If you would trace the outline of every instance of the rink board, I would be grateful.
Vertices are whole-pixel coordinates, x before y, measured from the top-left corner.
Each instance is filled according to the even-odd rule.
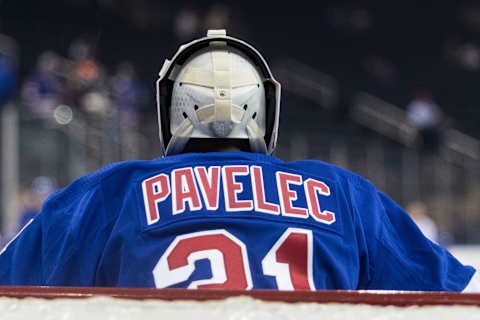
[[[0,287],[0,310],[2,310],[2,319],[23,319],[27,317],[38,319],[126,319],[157,319],[173,317],[177,320],[198,318],[211,320],[220,319],[328,319],[425,319],[429,318],[444,319],[460,318],[463,320],[480,319],[480,294],[443,293],[437,292],[393,292],[323,291],[311,292],[307,291],[283,292],[265,290],[249,291],[154,289],[46,287]]]

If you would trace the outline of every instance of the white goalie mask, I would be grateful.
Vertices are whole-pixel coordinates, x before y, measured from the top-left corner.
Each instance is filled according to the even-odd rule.
[[[275,148],[279,121],[280,95],[280,84],[274,79],[266,62],[257,50],[243,41],[227,36],[225,30],[209,30],[207,37],[196,40],[180,47],[171,61],[166,60],[160,72],[160,77],[157,83],[157,102],[162,156],[181,153],[190,138],[207,138],[248,139],[251,152],[271,154]]]

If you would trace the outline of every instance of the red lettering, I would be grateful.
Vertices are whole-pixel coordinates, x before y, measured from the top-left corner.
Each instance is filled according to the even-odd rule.
[[[252,200],[238,200],[238,194],[243,191],[243,187],[242,183],[235,181],[236,176],[240,175],[244,176],[249,174],[248,166],[242,165],[236,166],[225,166],[222,168],[223,174],[223,182],[226,211],[243,211],[252,210],[253,208]]]
[[[200,210],[202,207],[192,168],[182,168],[180,169],[176,169],[172,171],[172,189],[174,193],[172,196],[172,205],[173,215],[178,214],[184,212],[186,208],[186,203],[188,203],[191,211]]]
[[[166,199],[170,193],[170,188],[169,179],[166,174],[160,174],[153,177],[147,179],[142,182],[142,188],[147,220],[148,225],[152,224],[159,221],[159,213],[157,205],[160,202]]]
[[[265,197],[264,182],[263,177],[262,168],[258,166],[251,166],[251,174],[253,190],[254,202],[255,207],[255,211],[265,212],[266,213],[278,215],[279,213],[279,206],[276,204],[270,203],[266,201]]]
[[[211,166],[208,170],[204,167],[195,167],[195,171],[198,183],[207,209],[210,210],[217,210],[219,205],[219,192],[220,170],[220,166]]]
[[[308,207],[310,213],[315,220],[322,223],[328,224],[332,224],[335,220],[335,214],[332,212],[326,210],[322,211],[321,210],[319,202],[318,195],[319,194],[326,196],[330,196],[330,190],[328,186],[324,183],[310,178],[306,180],[304,184]]]
[[[280,203],[282,211],[282,215],[300,218],[308,218],[308,213],[307,209],[293,206],[292,202],[298,199],[297,192],[290,189],[290,185],[302,185],[302,176],[283,172],[279,171],[276,174]]]

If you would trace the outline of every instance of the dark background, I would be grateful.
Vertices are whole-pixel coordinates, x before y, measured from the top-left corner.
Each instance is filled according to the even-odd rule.
[[[79,36],[89,37],[95,45],[98,59],[109,70],[124,59],[133,61],[146,84],[151,87],[164,58],[172,55],[180,43],[204,34],[209,26],[207,22],[199,22],[194,33],[180,38],[175,31],[176,18],[183,9],[192,10],[202,21],[214,8],[223,7],[228,13],[227,32],[233,36],[245,39],[261,50],[270,62],[279,63],[286,57],[292,57],[336,77],[346,91],[361,89],[371,92],[401,107],[407,104],[416,88],[421,87],[431,90],[436,101],[465,133],[480,137],[478,122],[480,95],[478,88],[480,72],[478,66],[466,68],[457,63],[451,54],[466,44],[474,46],[473,55],[478,54],[478,43],[480,27],[479,7],[475,2],[455,1],[370,1],[361,3],[357,1],[322,1],[314,4],[310,2],[214,1],[193,2],[187,1],[41,1],[5,0],[0,3],[0,31],[16,40],[20,48],[20,76],[28,74],[39,54],[45,50],[53,50],[66,57],[71,40]],[[391,69],[390,83],[386,84],[375,78],[368,66],[370,57],[379,58]]]

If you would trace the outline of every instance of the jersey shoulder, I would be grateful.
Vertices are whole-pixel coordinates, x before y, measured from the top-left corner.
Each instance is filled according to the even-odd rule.
[[[120,194],[128,189],[130,185],[129,181],[140,175],[145,174],[152,170],[152,167],[159,168],[169,165],[169,162],[162,158],[151,160],[133,160],[108,164],[104,167],[98,170],[85,175],[78,178],[62,189],[55,192],[46,200],[42,211],[65,211],[65,208],[77,206],[81,203],[91,202],[102,197],[102,193],[106,192]]]
[[[346,185],[346,184],[363,189],[372,190],[370,189],[375,188],[371,182],[355,173],[340,167],[336,165],[324,162],[320,160],[312,160],[301,160],[290,162],[285,162],[290,168],[326,178],[337,182],[342,185]]]

